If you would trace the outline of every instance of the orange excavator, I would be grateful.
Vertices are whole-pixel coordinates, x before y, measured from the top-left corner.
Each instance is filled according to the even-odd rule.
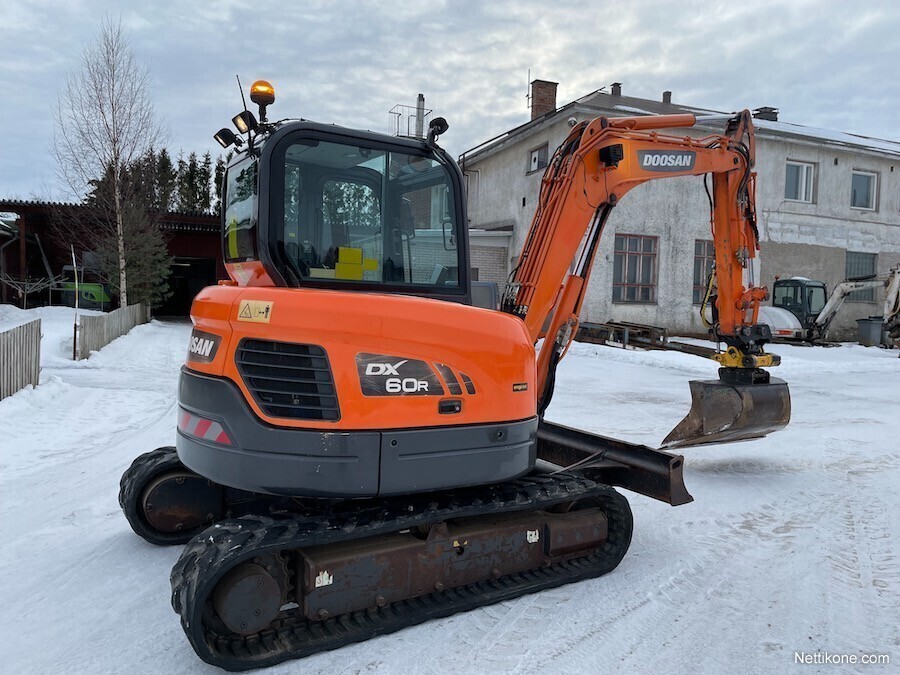
[[[191,645],[203,660],[229,670],[254,669],[358,641],[434,618],[607,573],[619,564],[631,543],[632,511],[614,485],[678,506],[692,500],[683,483],[683,457],[551,423],[542,418],[553,392],[556,368],[573,337],[602,229],[613,208],[629,189],[650,179],[710,174],[716,265],[708,290],[715,336],[728,348],[717,355],[720,379],[691,383],[694,406],[665,442],[671,446],[759,437],[787,425],[791,408],[786,384],[764,370],[779,360],[764,351],[769,329],[755,322],[766,289],[755,286],[757,241],[754,206],[753,127],[747,110],[728,120],[725,134],[698,138],[660,132],[695,125],[693,115],[600,119],[575,125],[547,166],[535,219],[499,308],[475,306],[470,279],[463,180],[459,167],[435,142],[448,126],[441,117],[432,122],[426,139],[398,138],[304,121],[268,122],[265,111],[276,95],[264,80],[250,88],[260,118],[246,109],[234,118],[239,134],[222,128],[216,140],[238,149],[224,180],[223,245],[230,280],[200,291],[192,306],[193,331],[180,382],[176,445],[140,455],[121,478],[120,503],[134,531],[154,544],[187,543],[171,574],[172,602]]]

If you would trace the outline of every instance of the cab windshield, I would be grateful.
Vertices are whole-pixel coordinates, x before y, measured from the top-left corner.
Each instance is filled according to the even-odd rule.
[[[820,314],[826,303],[826,290],[824,286],[818,285],[810,285],[808,288],[808,296],[809,312],[816,315]]]
[[[271,231],[278,241],[278,254],[288,275],[297,283],[351,283],[367,285],[405,285],[452,291],[461,287],[456,237],[458,218],[450,173],[436,157],[305,139],[290,143],[273,161],[284,164],[273,168],[273,203]],[[277,168],[283,168],[283,176],[278,176]]]

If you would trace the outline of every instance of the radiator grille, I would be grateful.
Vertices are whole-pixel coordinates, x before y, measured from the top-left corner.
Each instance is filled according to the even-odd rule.
[[[320,346],[247,339],[243,339],[238,347],[235,358],[239,373],[260,409],[269,416],[281,418],[335,421],[340,418],[339,407],[331,371],[325,351]]]

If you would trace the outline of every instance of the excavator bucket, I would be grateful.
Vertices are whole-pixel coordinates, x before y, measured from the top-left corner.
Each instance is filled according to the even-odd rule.
[[[691,381],[692,406],[688,414],[663,441],[662,447],[671,448],[713,443],[722,443],[759,438],[785,427],[790,420],[791,406],[788,385],[782,380],[772,377],[768,382],[738,383],[721,380]]]

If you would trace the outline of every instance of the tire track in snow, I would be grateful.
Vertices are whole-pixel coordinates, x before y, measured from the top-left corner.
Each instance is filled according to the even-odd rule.
[[[515,639],[515,644],[554,644],[554,649],[535,652],[531,649],[517,658],[512,672],[545,672],[551,669],[563,672],[588,672],[614,664],[644,668],[647,664],[647,647],[663,641],[667,644],[705,641],[707,628],[691,620],[699,607],[713,602],[722,613],[722,621],[727,625],[727,615],[740,612],[741,606],[730,601],[727,590],[731,583],[731,562],[752,546],[757,546],[768,533],[758,528],[744,527],[745,523],[761,521],[776,508],[769,503],[756,511],[745,513],[738,524],[715,518],[701,518],[670,526],[667,532],[672,541],[690,542],[689,548],[679,549],[677,567],[666,566],[673,556],[663,556],[658,548],[646,557],[652,559],[623,574],[616,574],[579,585],[593,584],[593,588],[571,588],[572,602],[548,607],[550,615],[542,615],[542,622],[546,627],[549,619],[556,620],[553,628],[528,638],[527,630],[517,630],[516,625],[504,626],[504,632]],[[723,673],[729,664],[713,652],[704,659],[704,667]],[[623,634],[618,627],[623,624],[638,628]],[[583,605],[594,602],[604,603],[590,611]],[[587,626],[574,619],[589,618]],[[767,516],[776,525],[779,519]],[[664,658],[671,665],[671,657]]]
[[[732,576],[728,562],[736,559],[743,549],[775,532],[771,542],[783,548],[788,546],[798,525],[782,515],[774,504],[765,504],[735,518],[701,518],[674,524],[665,535],[655,537],[660,545],[649,550],[642,546],[644,516],[636,512],[636,537],[631,551],[619,569],[600,579],[541,593],[541,600],[529,601],[541,609],[539,622],[532,622],[526,612],[505,611],[500,619],[485,623],[482,616],[476,640],[470,643],[474,652],[480,654],[478,667],[490,665],[490,670],[537,672],[551,668],[569,672],[602,667],[604,663],[628,662],[662,625],[689,625],[690,611],[678,606],[690,595],[727,602],[726,591]],[[767,462],[756,458],[708,462],[707,470],[733,481],[758,480],[760,471],[769,475],[796,473],[804,469],[795,462]],[[689,542],[690,550],[678,550],[678,569],[667,579],[659,570],[670,570],[673,556],[665,557],[660,552],[672,541]],[[618,624],[640,625],[640,630],[623,641],[618,634]],[[554,644],[554,649],[533,651],[528,644]],[[680,627],[668,640],[679,641],[688,629]],[[653,564],[630,565],[639,557],[650,557]],[[635,594],[635,589],[655,586],[653,591]],[[597,660],[598,644],[602,644],[603,661]],[[722,661],[709,664],[716,669],[728,665]],[[583,617],[590,617],[586,626]]]
[[[18,540],[20,534],[39,531],[48,521],[54,523],[63,518],[76,519],[97,500],[84,501],[83,495],[96,493],[100,487],[104,495],[116,495],[119,477],[135,456],[160,445],[173,443],[176,418],[177,355],[181,355],[187,332],[178,326],[151,325],[138,327],[92,356],[97,367],[45,368],[43,385],[33,391],[23,392],[28,397],[8,402],[23,411],[4,422],[4,443],[27,450],[4,454],[4,468],[9,467],[0,480],[4,490],[14,495],[22,484],[30,484],[27,500],[52,503],[54,508],[43,511],[28,509],[5,523],[6,547],[27,549],[27,542]],[[102,501],[118,512],[114,497]],[[0,515],[5,516],[7,509],[0,504]],[[63,499],[55,497],[64,486]],[[133,353],[140,353],[141,359],[131,358]]]
[[[824,651],[859,653],[885,652],[900,643],[900,628],[897,621],[884,621],[885,616],[897,616],[897,609],[900,605],[900,572],[897,565],[896,543],[891,536],[890,507],[879,496],[878,488],[872,485],[873,480],[883,476],[886,470],[897,465],[900,455],[889,453],[876,457],[838,453],[832,448],[829,452],[841,458],[828,466],[835,477],[834,483],[837,488],[833,496],[830,521],[834,526],[828,533],[827,543],[829,550],[827,557],[832,578],[832,591],[827,597],[828,612],[830,619],[826,643],[820,648]]]

